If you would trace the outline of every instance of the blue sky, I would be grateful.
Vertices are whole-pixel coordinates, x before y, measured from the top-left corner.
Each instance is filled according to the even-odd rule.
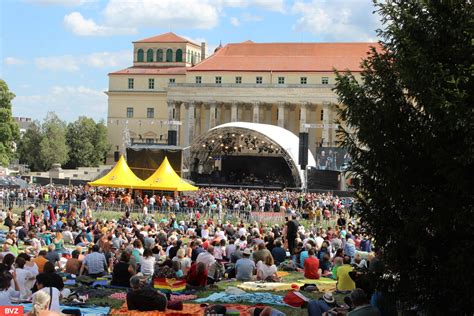
[[[107,99],[104,93],[108,84],[107,73],[127,67],[132,65],[132,41],[171,31],[198,42],[205,41],[211,52],[222,40],[222,44],[252,40],[256,42],[323,42],[346,41],[377,41],[375,31],[380,25],[378,17],[372,13],[374,9],[371,0],[200,0],[1,0],[0,5],[0,78],[4,79],[16,96],[13,102],[13,115],[42,120],[48,111],[54,111],[65,121],[72,121],[82,114],[97,119],[106,119]]]

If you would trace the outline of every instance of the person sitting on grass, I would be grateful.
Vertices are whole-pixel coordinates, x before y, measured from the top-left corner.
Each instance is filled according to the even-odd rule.
[[[248,248],[243,251],[243,258],[238,260],[236,263],[235,267],[236,271],[236,276],[237,280],[242,281],[249,281],[253,279],[253,276],[255,272],[256,266],[253,260],[250,259],[251,254],[251,250]]]
[[[202,262],[198,262],[200,263],[193,263],[187,276],[187,284],[192,287],[204,287],[207,285],[208,277],[208,271],[206,266],[207,265]]]
[[[312,248],[308,250],[308,257],[304,262],[304,277],[308,279],[319,279],[320,277],[319,266],[319,262],[318,258],[315,257],[315,252],[313,248]]]
[[[155,290],[143,284],[139,276],[133,276],[130,280],[130,284],[131,290],[127,294],[126,298],[127,306],[128,310],[149,311],[166,311],[167,304],[167,300],[166,296]]]
[[[265,258],[265,262],[259,261],[256,266],[257,268],[257,280],[262,280],[274,282],[278,282],[281,280],[280,279],[277,274],[277,268],[275,264],[274,263],[273,257],[270,255]]]

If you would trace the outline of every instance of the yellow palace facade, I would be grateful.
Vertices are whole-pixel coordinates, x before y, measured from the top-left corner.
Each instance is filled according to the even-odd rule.
[[[210,56],[206,56],[206,45],[194,43],[173,33],[168,33],[133,42],[133,66],[109,74],[108,101],[108,140],[112,147],[107,156],[107,163],[112,164],[119,153],[123,153],[129,144],[168,144],[168,130],[176,130],[176,145],[184,148],[192,144],[193,140],[215,126],[230,122],[249,122],[276,125],[284,128],[297,135],[304,130],[304,124],[314,124],[313,128],[308,129],[309,149],[313,152],[319,147],[335,147],[335,129],[330,126],[336,118],[335,106],[338,101],[333,89],[335,81],[334,69],[352,71],[357,76],[360,71],[360,63],[374,43],[255,43],[251,41],[228,44],[219,48]]]

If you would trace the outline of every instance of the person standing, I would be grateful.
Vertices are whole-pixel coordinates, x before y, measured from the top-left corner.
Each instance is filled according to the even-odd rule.
[[[295,241],[297,237],[298,230],[299,224],[296,219],[296,215],[292,215],[292,220],[288,221],[286,224],[286,231],[287,235],[288,249],[291,255],[293,255],[296,244],[295,246]]]

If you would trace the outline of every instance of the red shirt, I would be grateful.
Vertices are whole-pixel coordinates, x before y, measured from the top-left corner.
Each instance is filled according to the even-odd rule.
[[[304,260],[304,274],[305,278],[310,279],[319,279],[320,277],[318,270],[319,268],[319,260],[315,256],[311,256]]]
[[[195,262],[191,267],[187,277],[187,283],[193,286],[207,286],[208,272],[206,269],[203,274],[198,274],[197,271],[197,265]]]

